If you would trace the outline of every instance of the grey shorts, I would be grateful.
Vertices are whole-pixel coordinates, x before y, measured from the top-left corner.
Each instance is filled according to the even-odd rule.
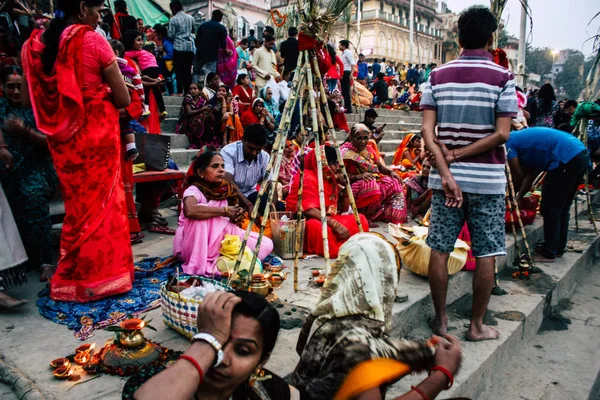
[[[441,253],[451,253],[454,249],[455,243],[466,220],[471,238],[471,246],[474,257],[484,257],[506,255],[505,232],[505,195],[487,195],[467,193],[463,193],[464,202],[462,208],[450,208],[445,206],[445,196],[443,191],[434,189],[432,201],[429,233],[426,242],[431,249]]]

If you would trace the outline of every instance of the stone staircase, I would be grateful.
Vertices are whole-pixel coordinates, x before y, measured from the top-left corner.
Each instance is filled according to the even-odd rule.
[[[377,109],[378,116],[376,126],[380,126],[386,123],[385,134],[379,145],[380,151],[384,153],[387,161],[391,160],[398,146],[407,133],[420,131],[422,119],[422,113],[418,112],[410,112],[394,110]],[[169,117],[162,122],[161,126],[162,134],[167,135],[171,137],[171,157],[181,169],[187,169],[198,150],[191,150],[185,149],[189,144],[186,135],[179,135],[175,133],[175,128],[181,107],[182,97],[165,96],[164,98],[167,112],[169,113]],[[355,114],[347,114],[347,119],[350,126],[362,120],[364,116],[364,108]],[[347,135],[343,132],[337,132],[336,140],[344,140]]]

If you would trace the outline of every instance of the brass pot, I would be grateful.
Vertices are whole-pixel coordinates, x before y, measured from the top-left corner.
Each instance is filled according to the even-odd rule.
[[[260,282],[253,281],[250,285],[249,291],[256,293],[263,296],[264,297],[266,297],[269,293],[270,286],[268,282],[264,281],[260,281]]]
[[[140,346],[145,343],[145,338],[141,330],[134,330],[136,331],[122,332],[119,335],[119,341],[121,345],[127,348],[135,348]]]

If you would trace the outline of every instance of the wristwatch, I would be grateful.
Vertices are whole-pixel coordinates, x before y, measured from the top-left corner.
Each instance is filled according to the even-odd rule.
[[[212,367],[216,367],[222,363],[224,356],[221,343],[213,336],[207,333],[199,333],[194,335],[192,339],[192,343],[199,340],[205,341],[213,347],[216,353],[216,360]]]

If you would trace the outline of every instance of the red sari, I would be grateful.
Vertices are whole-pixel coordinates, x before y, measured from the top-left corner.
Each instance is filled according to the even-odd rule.
[[[49,76],[43,73],[41,57],[44,46],[40,39],[43,31],[35,30],[23,48],[22,57],[33,109],[39,130],[48,136],[48,144],[61,185],[66,214],[63,224],[57,270],[50,282],[50,296],[52,300],[86,302],[129,291],[132,287],[133,277],[133,259],[128,227],[121,166],[121,147],[119,131],[119,113],[111,102],[106,84],[83,91],[83,36],[94,29],[84,25],[71,25],[63,32],[53,74]]]
[[[327,161],[323,159],[323,177],[325,204],[327,216],[334,219],[343,225],[349,232],[351,236],[360,232],[353,215],[337,215],[337,208],[339,187],[327,165]],[[320,209],[317,169],[316,152],[312,151],[305,156],[302,201],[303,211],[313,208]],[[304,242],[304,252],[324,256],[324,251],[321,221],[316,219],[306,219]],[[290,192],[286,204],[286,211],[297,211],[300,175],[298,172],[293,178]],[[337,236],[329,225],[327,231],[330,258],[337,258],[340,247],[345,241]],[[360,218],[363,227],[367,232],[369,228],[367,218],[361,213]]]
[[[251,107],[252,103],[252,88],[245,89],[242,85],[235,85],[232,90],[232,94],[234,97],[237,96],[239,97],[239,110],[241,116],[247,109]]]

